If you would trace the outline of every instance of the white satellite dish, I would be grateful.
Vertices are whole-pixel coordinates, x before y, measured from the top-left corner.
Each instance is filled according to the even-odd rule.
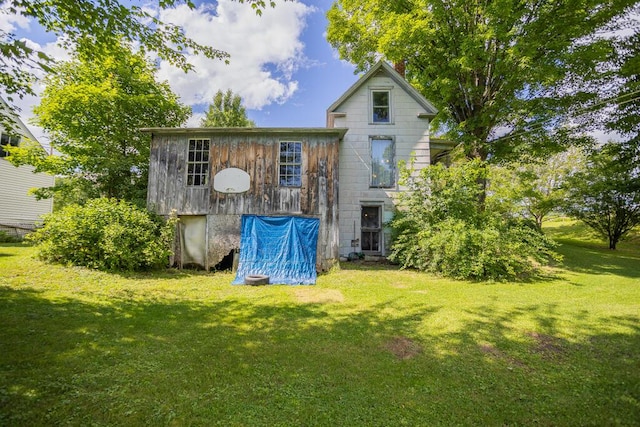
[[[240,193],[248,191],[250,188],[250,177],[248,173],[238,168],[228,168],[220,171],[214,176],[213,182],[214,190],[218,192],[231,194],[236,193]]]

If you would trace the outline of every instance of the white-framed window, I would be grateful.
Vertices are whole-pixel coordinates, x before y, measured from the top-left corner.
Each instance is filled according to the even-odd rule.
[[[208,184],[209,168],[209,157],[210,139],[189,139],[187,169],[187,186],[204,186]]]
[[[391,188],[395,186],[395,146],[393,138],[381,136],[379,137],[371,137],[370,140],[371,165],[370,169],[371,173],[370,187],[379,188]]]
[[[4,146],[18,146],[21,138],[18,136],[10,135],[6,133],[0,133],[0,158],[8,156],[8,152],[3,149]]]
[[[296,141],[280,141],[279,166],[279,185],[285,187],[301,187],[302,165],[302,142]]]
[[[387,124],[391,123],[391,92],[387,89],[373,89],[371,92],[371,123],[378,123]]]
[[[366,253],[377,254],[381,253],[382,249],[382,206],[378,205],[361,205],[361,250]]]

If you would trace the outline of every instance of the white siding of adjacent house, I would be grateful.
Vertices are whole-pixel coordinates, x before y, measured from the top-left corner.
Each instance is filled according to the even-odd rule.
[[[52,212],[52,199],[37,201],[34,196],[28,194],[30,189],[36,187],[51,187],[54,183],[54,177],[43,173],[33,173],[33,167],[29,166],[15,167],[4,158],[0,158],[0,225],[21,226],[30,227],[40,220],[41,215]]]
[[[339,128],[343,127],[349,129],[343,140],[340,152],[339,175],[339,214],[340,254],[345,255],[354,250],[350,240],[360,238],[360,210],[362,205],[383,205],[383,221],[390,220],[394,210],[394,198],[399,190],[397,183],[398,176],[397,163],[402,160],[408,162],[415,156],[414,167],[419,170],[430,163],[429,142],[429,119],[417,117],[425,111],[413,98],[384,74],[382,73],[372,77],[347,99],[334,113],[333,126]],[[395,188],[370,188],[370,140],[371,136],[390,136],[395,140],[396,182]],[[370,89],[391,88],[391,124],[370,124]],[[383,255],[387,255],[388,249],[389,233],[385,231],[382,246]]]

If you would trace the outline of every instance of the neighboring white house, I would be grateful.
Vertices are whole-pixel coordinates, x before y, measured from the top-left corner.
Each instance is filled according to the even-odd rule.
[[[7,145],[18,146],[25,138],[37,142],[36,139],[19,118],[14,117],[17,127],[10,133],[0,126],[0,230],[10,231],[21,235],[32,229],[40,220],[41,215],[52,212],[53,199],[38,200],[28,193],[31,188],[50,187],[54,185],[54,176],[42,173],[35,173],[32,166],[24,166],[16,167],[6,160],[7,152],[2,148]],[[0,98],[0,108],[8,111],[5,103]]]
[[[344,256],[352,252],[361,252],[368,255],[387,255],[390,241],[390,232],[383,225],[392,218],[394,210],[394,198],[401,190],[398,185],[398,161],[414,159],[414,167],[418,170],[430,164],[433,158],[446,147],[441,143],[436,145],[430,144],[429,128],[431,119],[436,115],[437,109],[404,79],[402,75],[386,62],[380,61],[365,74],[334,103],[327,109],[327,127],[348,128],[341,145],[339,163],[339,216],[340,254]]]

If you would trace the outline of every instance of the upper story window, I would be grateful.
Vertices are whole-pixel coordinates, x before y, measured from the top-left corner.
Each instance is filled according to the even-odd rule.
[[[189,139],[189,143],[187,167],[187,186],[204,186],[208,184],[209,166],[209,153],[210,139]]]
[[[286,187],[301,187],[302,163],[302,143],[286,141],[287,142],[280,142],[279,169],[279,185]]]
[[[372,90],[371,93],[372,117],[372,123],[390,123],[390,90]]]
[[[371,139],[371,182],[369,186],[379,188],[390,188],[395,186],[395,169],[394,165],[395,151],[395,147],[393,139],[388,137],[377,137]]]
[[[18,146],[20,141],[20,137],[18,136],[12,136],[8,134],[4,133],[0,133],[0,158],[9,156],[8,155],[8,151],[7,153],[2,147],[9,145],[12,146]]]

